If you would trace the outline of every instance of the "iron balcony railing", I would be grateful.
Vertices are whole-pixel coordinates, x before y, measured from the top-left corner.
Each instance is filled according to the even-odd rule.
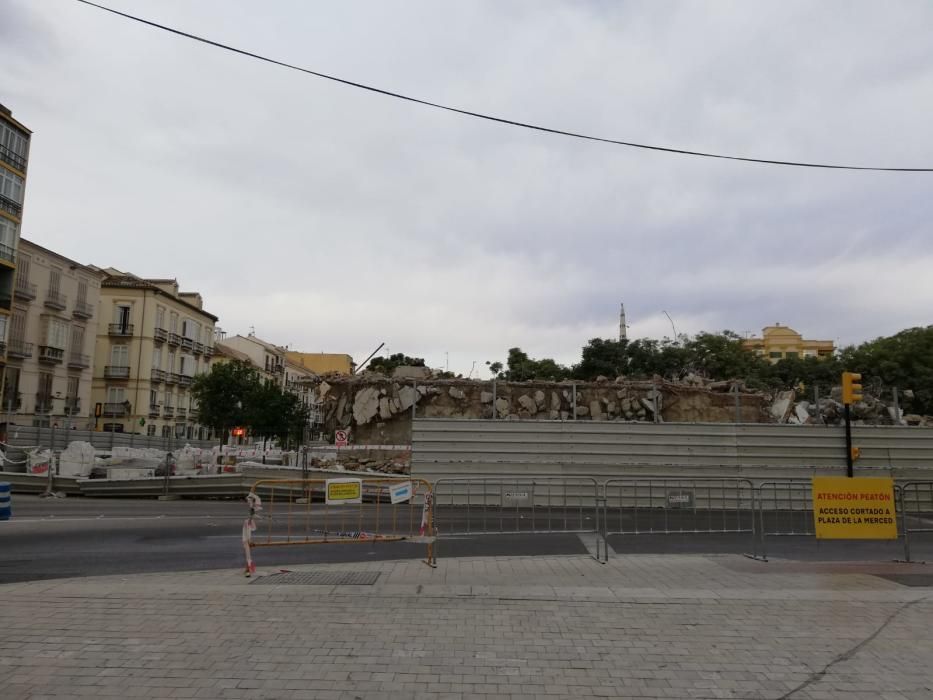
[[[18,411],[22,406],[22,397],[21,393],[17,393],[14,395],[11,393],[7,393],[3,395],[2,406],[2,411]]]
[[[22,205],[15,201],[0,194],[0,209],[1,209],[17,217],[21,216],[22,210]]]
[[[178,418],[185,418],[187,415],[187,409],[182,407],[178,407],[176,410],[176,414]]]
[[[38,361],[52,363],[61,363],[64,358],[64,350],[60,348],[44,345],[38,345]]]
[[[103,405],[102,413],[106,417],[122,417],[128,415],[128,407],[125,402],[114,403],[108,402]]]
[[[183,374],[177,375],[179,385],[186,387],[191,385],[193,381],[193,377]]]
[[[174,416],[174,406],[164,406],[162,409],[163,417],[168,418]]]
[[[153,331],[153,340],[156,342],[166,342],[168,334],[166,330],[159,327],[155,327]]]
[[[15,263],[15,250],[11,246],[4,244],[0,244],[0,258],[1,258],[11,263]]]
[[[177,333],[171,332],[168,335],[168,344],[176,346],[180,344],[180,337]]]
[[[21,279],[17,278],[14,289],[14,294],[16,299],[26,301],[34,300],[37,295],[37,286]]]
[[[27,162],[24,157],[16,153],[4,145],[0,144],[0,159],[24,173],[26,172]]]
[[[163,381],[167,384],[177,384],[177,376],[174,372],[163,372]]]
[[[155,418],[159,417],[160,413],[160,406],[157,404],[150,404],[149,409],[149,414],[148,412],[149,417]]]
[[[206,357],[210,357],[214,354],[214,350],[213,346],[208,345],[204,345],[204,354]]]
[[[88,319],[92,317],[94,311],[93,306],[85,301],[78,300],[76,301],[72,312],[74,317]]]
[[[204,345],[199,342],[194,342],[192,350],[193,354],[202,354],[204,351]]]
[[[153,368],[151,371],[151,381],[154,383],[160,383],[164,381],[166,373],[160,369]]]
[[[183,349],[192,350],[193,348],[193,339],[186,337],[182,336],[180,339],[180,344]]]
[[[66,397],[65,402],[65,411],[66,415],[77,415],[81,410],[80,401],[80,397]]]
[[[50,395],[43,393],[36,393],[35,410],[35,414],[46,414],[52,412],[52,398]]]
[[[110,379],[128,379],[130,375],[130,366],[105,366],[104,371],[104,377]]]
[[[108,335],[113,336],[125,337],[134,335],[134,325],[127,323],[112,323],[108,325]]]
[[[21,358],[19,359],[31,358],[33,354],[33,343],[29,343],[18,339],[10,339],[7,350],[7,356],[11,358]]]
[[[74,352],[69,355],[68,364],[69,368],[80,369],[85,369],[90,367],[90,356],[83,354]]]
[[[47,291],[45,301],[45,306],[57,310],[64,310],[67,305],[67,296],[59,291],[51,289]]]

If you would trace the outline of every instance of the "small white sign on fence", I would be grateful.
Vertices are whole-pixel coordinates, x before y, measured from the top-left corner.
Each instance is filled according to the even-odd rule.
[[[392,504],[396,504],[408,501],[412,496],[412,483],[410,481],[394,484],[389,487],[390,498]]]

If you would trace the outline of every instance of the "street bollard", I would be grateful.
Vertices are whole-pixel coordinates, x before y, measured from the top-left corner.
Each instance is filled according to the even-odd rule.
[[[11,485],[9,482],[0,482],[0,521],[10,520],[12,517],[12,508]]]

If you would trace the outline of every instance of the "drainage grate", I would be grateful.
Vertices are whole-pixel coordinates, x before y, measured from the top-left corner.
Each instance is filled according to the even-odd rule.
[[[879,577],[896,583],[904,586],[915,587],[933,587],[933,574],[875,574]]]
[[[260,577],[250,583],[257,585],[373,585],[379,577],[380,572],[370,572],[324,571],[322,572],[283,572]]]

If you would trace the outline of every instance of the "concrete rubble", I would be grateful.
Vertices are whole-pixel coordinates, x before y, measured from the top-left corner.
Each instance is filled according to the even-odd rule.
[[[821,396],[816,403],[812,394],[808,397],[800,396],[793,390],[778,393],[773,396],[768,410],[774,422],[801,425],[839,425],[844,423],[844,407],[841,401],[841,387],[834,387],[829,396]],[[905,413],[903,404],[896,409],[891,401],[883,400],[865,393],[864,398],[850,407],[850,414],[853,425],[901,425],[927,427],[933,427],[933,416],[924,416],[912,413]],[[901,393],[901,400],[908,405],[913,396],[912,392],[908,390]]]

